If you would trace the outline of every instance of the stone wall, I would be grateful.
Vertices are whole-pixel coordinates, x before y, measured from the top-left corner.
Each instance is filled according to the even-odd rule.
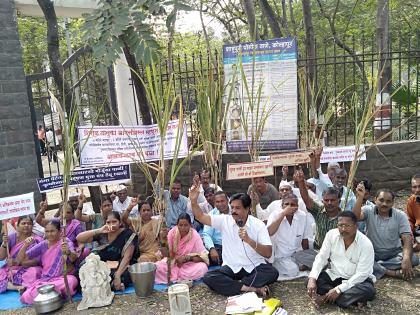
[[[38,171],[35,152],[34,139],[34,133],[31,123],[30,112],[27,94],[27,90],[22,61],[22,51],[19,40],[18,34],[13,0],[0,0],[0,36],[0,197],[16,195],[35,191],[37,201],[40,198],[35,180],[38,176]]]
[[[360,162],[358,171],[356,177],[359,178],[367,177],[371,180],[374,186],[374,191],[378,188],[388,188],[396,191],[404,189],[409,189],[411,177],[416,173],[420,173],[420,141],[402,141],[404,142],[383,143],[369,149],[367,153],[367,160]],[[202,155],[197,155],[181,169],[178,177],[183,184],[183,193],[187,195],[187,190],[191,183],[194,172],[198,172],[203,168]],[[132,164],[132,172],[133,192],[147,194],[147,185],[141,172]],[[237,192],[245,192],[251,180],[229,181],[223,180],[220,186],[230,194]],[[225,154],[223,157],[223,171],[225,171],[227,163],[249,162],[249,157],[245,154]],[[277,167],[275,171],[275,176],[266,179],[277,187],[281,179],[281,167]],[[292,166],[289,170],[289,178],[293,172]],[[349,168],[350,163],[345,163],[345,169]],[[327,165],[323,165],[324,173]]]

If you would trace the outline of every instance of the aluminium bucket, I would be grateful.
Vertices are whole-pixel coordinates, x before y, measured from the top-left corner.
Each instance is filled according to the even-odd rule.
[[[146,297],[152,294],[155,280],[156,267],[154,263],[148,262],[143,262],[141,263],[137,263],[132,265],[128,268],[135,290],[137,296],[142,297]]]

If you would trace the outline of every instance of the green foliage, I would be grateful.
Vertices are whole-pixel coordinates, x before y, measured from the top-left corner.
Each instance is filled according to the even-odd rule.
[[[123,48],[128,48],[138,61],[148,64],[156,57],[156,53],[159,45],[153,34],[153,30],[148,20],[149,15],[160,12],[160,7],[158,7],[158,2],[152,0],[148,1],[119,1],[109,2],[104,0],[100,0],[98,8],[89,15],[85,16],[85,22],[82,27],[82,39],[92,47],[94,56],[97,60],[99,68],[107,67],[113,64],[123,52]]]
[[[44,18],[36,17],[19,16],[17,20],[18,24],[19,37],[23,50],[23,61],[25,74],[31,74],[45,72],[48,68],[47,39],[47,24]],[[80,35],[80,27],[82,23],[82,19],[72,19],[68,25],[71,38],[71,43],[73,50],[76,50],[82,46],[82,41]],[[62,62],[68,57],[67,46],[64,29],[64,20],[59,18],[58,20],[59,28],[60,54],[62,58]]]

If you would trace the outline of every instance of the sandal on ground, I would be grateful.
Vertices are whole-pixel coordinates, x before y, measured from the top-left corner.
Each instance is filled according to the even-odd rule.
[[[265,287],[258,288],[258,290],[257,295],[261,296],[263,299],[267,299],[271,297],[271,291],[269,287],[267,286],[263,286]]]

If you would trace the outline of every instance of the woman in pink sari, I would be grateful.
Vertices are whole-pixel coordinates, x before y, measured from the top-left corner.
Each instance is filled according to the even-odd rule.
[[[8,244],[10,251],[10,258],[7,259],[7,264],[0,269],[0,294],[8,290],[20,290],[32,283],[40,277],[41,273],[41,268],[37,266],[38,262],[35,260],[29,260],[22,266],[18,266],[16,260],[19,251],[24,245],[25,239],[32,236],[33,237],[33,241],[29,248],[29,249],[42,241],[42,239],[32,233],[33,221],[31,217],[27,216],[23,216],[18,218],[16,229],[17,227],[17,233],[3,236],[3,243],[0,249],[0,260],[6,259],[7,255],[6,244]]]
[[[75,249],[78,246],[76,238],[78,234],[84,231],[84,226],[80,221],[75,218],[75,210],[74,205],[71,205],[69,201],[69,205],[65,213],[65,217],[67,222],[66,229],[66,237],[71,240]],[[36,222],[44,227],[51,221],[45,218],[45,213],[48,208],[48,204],[44,201],[40,203],[40,209],[36,217]],[[61,217],[62,213],[62,208],[55,214]],[[52,219],[58,221],[62,221],[59,217]],[[83,201],[78,204],[83,206]],[[84,199],[84,196],[80,197]]]
[[[178,282],[184,280],[195,280],[201,278],[208,270],[208,266],[209,262],[208,258],[208,254],[198,233],[192,227],[190,215],[183,213],[178,217],[177,225],[169,231],[168,236],[169,253],[171,258],[171,281]],[[157,267],[155,281],[157,283],[167,283],[167,257],[155,263]]]
[[[17,257],[18,264],[22,264],[29,259],[38,259],[42,267],[42,273],[40,278],[26,287],[26,291],[21,295],[21,302],[27,304],[32,304],[34,299],[38,295],[37,288],[47,284],[53,284],[56,291],[64,296],[66,295],[63,273],[63,261],[62,256],[65,252],[68,256],[68,264],[67,262],[68,277],[67,275],[71,295],[75,294],[78,283],[77,278],[73,275],[74,269],[71,265],[78,257],[74,250],[73,244],[68,238],[66,242],[63,242],[60,236],[60,222],[53,220],[45,226],[45,236],[46,240],[34,246],[28,250],[29,245],[32,243],[32,238],[26,239],[24,245],[20,250]]]

